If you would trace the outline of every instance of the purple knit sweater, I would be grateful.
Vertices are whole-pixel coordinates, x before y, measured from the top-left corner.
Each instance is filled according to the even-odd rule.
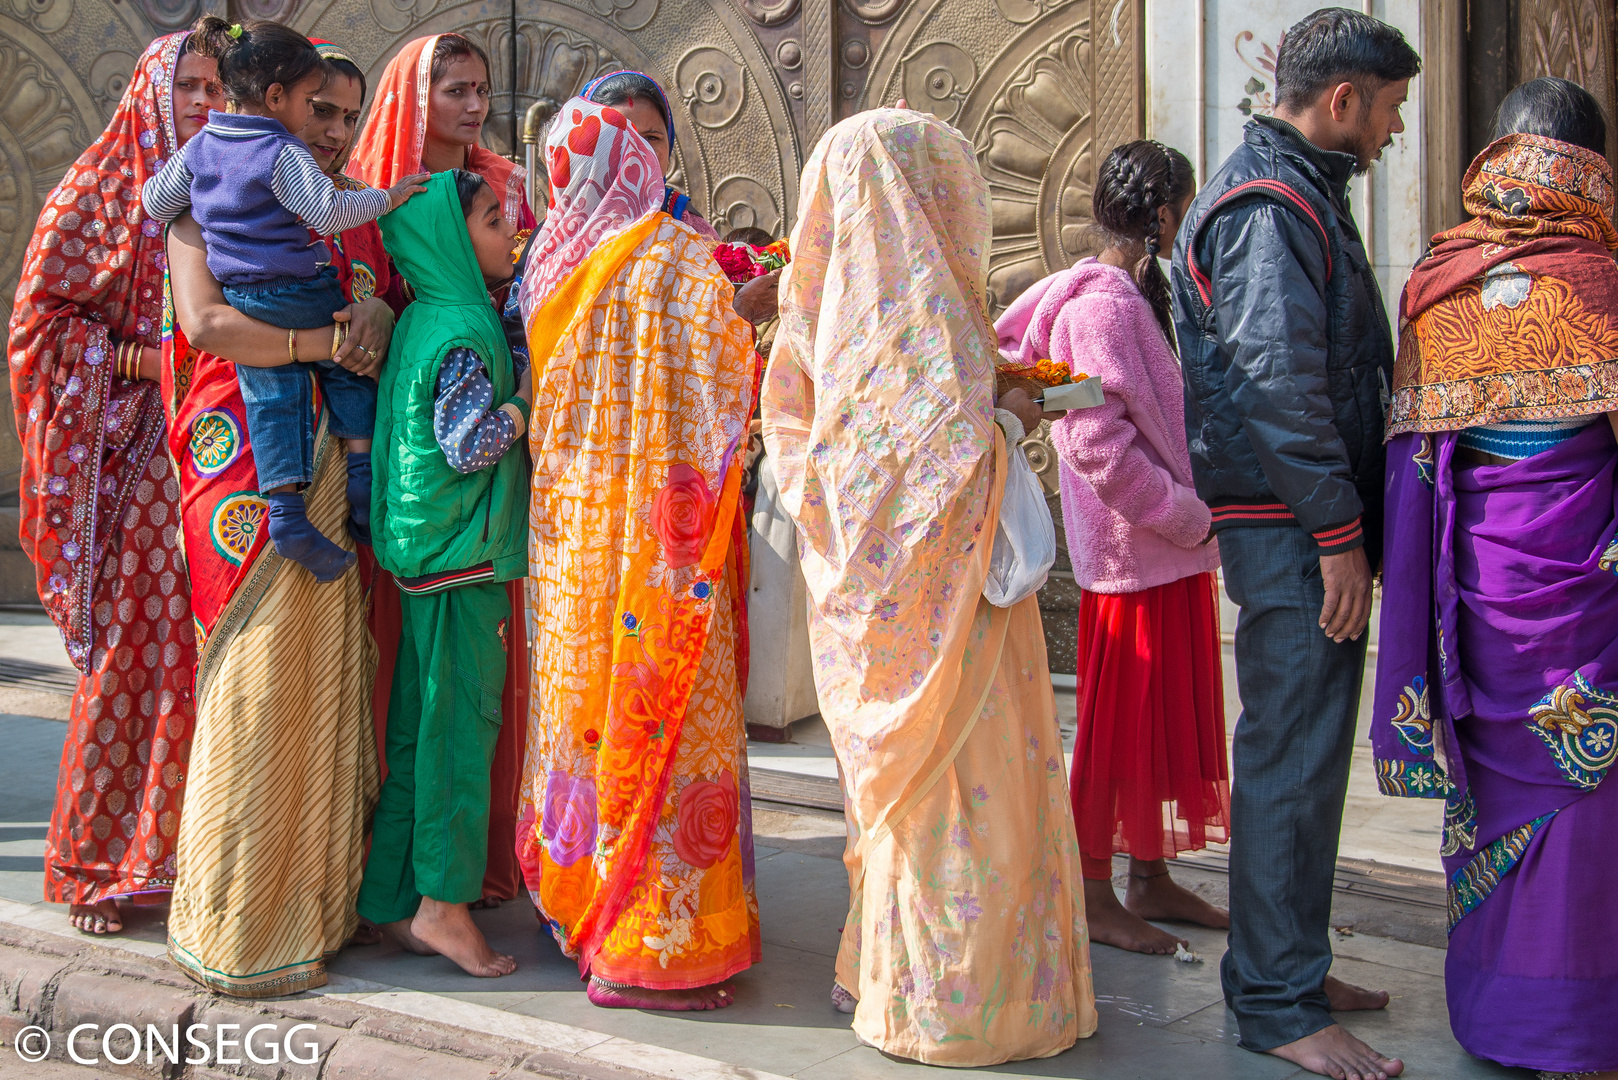
[[[1067,539],[1077,584],[1089,591],[1114,594],[1140,591],[1218,568],[1217,542],[1201,543],[1210,528],[1210,509],[1195,495],[1185,432],[1180,368],[1148,304],[1126,271],[1089,259],[1035,284],[1012,304],[996,324],[1001,349],[1025,359],[1048,357],[1103,380],[1104,403],[1096,408],[1072,411],[1053,425],[1052,437],[1060,462],[1061,499]]]

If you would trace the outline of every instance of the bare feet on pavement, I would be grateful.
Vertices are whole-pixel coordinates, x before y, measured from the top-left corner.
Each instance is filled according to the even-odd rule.
[[[1347,983],[1328,975],[1325,979],[1323,988],[1328,1000],[1329,1008],[1333,1011],[1354,1011],[1377,1010],[1387,1007],[1391,996],[1385,991],[1364,989]]]
[[[685,990],[658,990],[633,986],[610,985],[592,976],[587,987],[587,997],[595,1005],[606,1008],[626,1008],[665,1011],[705,1011],[723,1008],[733,1003],[735,997],[729,983],[725,983]]]
[[[356,929],[344,946],[367,946],[380,943],[384,936],[381,930],[374,924],[367,919],[361,918],[358,922]]]
[[[119,933],[123,927],[120,913],[115,899],[107,899],[94,904],[71,904],[69,916],[70,924],[82,932],[101,935],[111,933]]]
[[[480,977],[499,977],[513,973],[518,968],[514,957],[494,952],[471,918],[467,904],[441,902],[423,896],[419,909],[410,926],[410,931],[419,942],[450,959],[468,973]]]
[[[1143,918],[1127,910],[1114,891],[1110,880],[1088,879],[1084,880],[1085,909],[1091,940],[1129,951],[1151,954],[1172,954],[1183,940],[1146,922]]]
[[[383,936],[408,951],[421,955],[437,955],[435,950],[417,938],[411,929],[413,917],[393,922],[375,925]]]
[[[502,901],[500,897],[496,896],[485,896],[469,905],[471,910],[497,909],[501,906]]]
[[[1333,1024],[1301,1039],[1272,1049],[1267,1052],[1317,1074],[1340,1080],[1387,1080],[1403,1073],[1403,1063],[1399,1059],[1385,1057],[1350,1034],[1338,1024]]]
[[[1215,906],[1177,883],[1171,877],[1165,860],[1143,861],[1131,858],[1130,879],[1123,905],[1127,910],[1145,920],[1186,922],[1215,929],[1229,929],[1229,912]]]

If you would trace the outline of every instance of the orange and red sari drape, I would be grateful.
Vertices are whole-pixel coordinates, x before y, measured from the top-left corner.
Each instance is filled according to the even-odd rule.
[[[174,849],[193,723],[192,676],[195,654],[188,584],[178,545],[178,484],[164,445],[165,421],[157,384],[116,378],[113,359],[120,343],[159,346],[163,305],[163,233],[142,211],[139,189],[177,149],[171,87],[186,34],[159,37],[144,52],[104,133],[79,157],[47,199],[27,251],[7,343],[17,427],[23,450],[21,494],[22,548],[36,566],[40,599],[58,626],[81,679],[73,700],[45,857],[45,899],[61,903],[93,903],[113,896],[170,890],[175,876]]]

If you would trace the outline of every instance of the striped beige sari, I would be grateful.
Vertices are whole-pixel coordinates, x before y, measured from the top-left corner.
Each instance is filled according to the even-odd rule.
[[[365,620],[366,600],[358,571],[324,586],[262,542],[234,594],[199,651],[196,730],[186,802],[177,844],[179,869],[169,922],[169,955],[190,977],[223,994],[252,998],[284,995],[326,984],[325,960],[356,930],[355,900],[361,877],[363,835],[379,786],[372,716],[372,691],[377,654]],[[344,458],[336,439],[317,435],[316,479],[306,492],[309,519],[326,535],[347,544]]]

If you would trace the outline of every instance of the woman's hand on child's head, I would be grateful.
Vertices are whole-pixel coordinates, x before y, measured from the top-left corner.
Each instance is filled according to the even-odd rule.
[[[777,317],[779,303],[778,290],[781,271],[777,269],[755,278],[736,290],[733,301],[733,307],[736,313],[756,326]]]
[[[396,209],[411,196],[426,190],[425,184],[430,179],[431,173],[419,173],[404,178],[387,190],[391,210]]]
[[[394,316],[386,302],[377,297],[372,297],[360,303],[354,304],[334,314],[334,322],[347,325],[347,335],[333,358],[342,367],[361,376],[377,378],[393,332]]]

